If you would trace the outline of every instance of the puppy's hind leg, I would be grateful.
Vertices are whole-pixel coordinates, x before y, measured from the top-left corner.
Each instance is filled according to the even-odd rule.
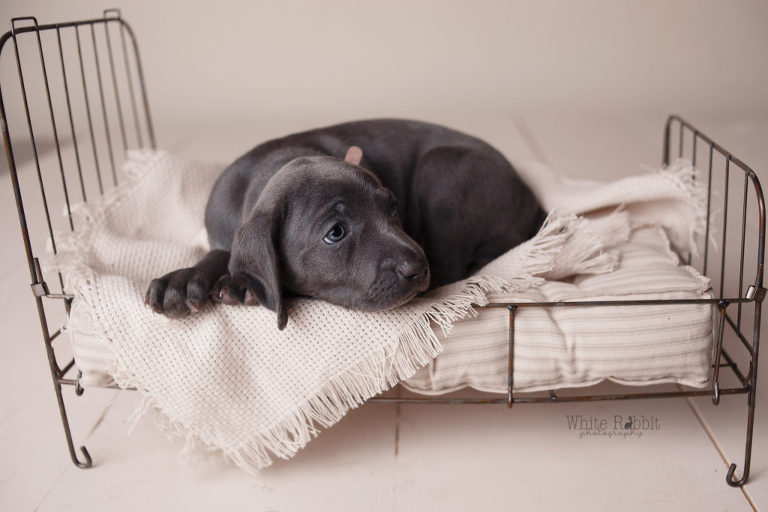
[[[210,301],[210,292],[220,277],[226,274],[230,255],[229,251],[219,250],[212,250],[205,255],[202,260],[192,267],[176,270],[152,281],[146,293],[145,303],[151,307],[154,312],[173,317],[182,316],[199,310]]]

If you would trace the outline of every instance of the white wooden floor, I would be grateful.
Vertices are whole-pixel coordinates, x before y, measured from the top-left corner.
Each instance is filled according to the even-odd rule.
[[[8,173],[0,174],[0,226],[4,249],[0,254],[0,278],[5,292],[0,298],[4,342],[0,343],[0,371],[6,388],[0,393],[0,510],[267,510],[666,510],[748,510],[768,507],[768,366],[760,379],[751,480],[743,489],[730,488],[723,480],[730,460],[742,467],[746,409],[744,396],[725,397],[716,408],[708,397],[695,400],[674,399],[576,404],[519,405],[514,407],[464,406],[366,405],[348,414],[339,424],[319,436],[291,461],[278,462],[255,479],[223,463],[185,470],[176,460],[180,442],[167,439],[146,419],[127,437],[124,421],[132,410],[136,394],[96,389],[76,399],[72,389],[65,390],[77,445],[86,444],[94,458],[94,467],[84,471],[73,467],[67,454],[28,279]],[[490,140],[513,161],[537,158],[572,176],[607,179],[639,171],[638,164],[659,164],[663,118],[607,117],[567,117],[551,116],[494,119],[434,118]],[[265,138],[324,123],[323,119],[251,125],[214,123],[201,128],[171,124],[158,126],[160,146],[198,158],[227,162]],[[690,120],[749,164],[768,185],[768,119],[710,119],[691,116]],[[581,439],[566,426],[566,414],[602,416],[633,415],[657,416],[661,428],[632,439]]]

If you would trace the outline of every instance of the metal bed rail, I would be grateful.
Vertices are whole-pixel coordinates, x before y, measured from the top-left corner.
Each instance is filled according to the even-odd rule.
[[[713,278],[713,299],[690,299],[491,303],[484,307],[506,309],[509,317],[507,394],[503,397],[474,398],[430,397],[374,397],[371,402],[405,404],[525,404],[709,396],[717,406],[722,395],[747,394],[748,410],[744,466],[741,479],[734,479],[736,464],[731,464],[727,476],[728,485],[741,486],[749,476],[754,416],[761,306],[766,290],[763,286],[763,263],[765,239],[765,204],[759,180],[752,169],[682,118],[672,115],[666,120],[663,143],[663,163],[669,164],[674,146],[678,157],[688,156],[696,166],[704,152],[707,184],[707,214],[701,254],[697,261],[691,261],[701,272]],[[49,239],[50,250],[56,253],[56,219],[51,217],[51,203],[58,199],[65,211],[63,229],[76,230],[71,208],[77,194],[84,203],[118,183],[120,162],[128,148],[157,147],[138,48],[133,30],[122,18],[119,10],[107,9],[100,18],[41,26],[34,17],[13,18],[10,31],[0,37],[0,66],[6,47],[12,47],[17,80],[14,112],[6,112],[5,94],[11,82],[0,67],[0,122],[28,265],[33,293],[71,461],[83,469],[91,466],[93,460],[85,447],[80,447],[83,460],[76,453],[62,393],[62,385],[73,385],[77,395],[82,394],[74,358],[61,365],[53,344],[63,329],[50,330],[49,321],[56,313],[46,309],[45,301],[62,302],[64,319],[74,297],[66,292],[60,275],[56,276],[57,285],[51,285],[36,255]],[[717,314],[711,389],[563,396],[552,390],[544,397],[514,391],[514,360],[515,318],[529,308],[635,307],[649,305],[673,306],[685,304],[711,305]],[[27,139],[36,175],[23,177],[18,171],[14,145],[21,148]],[[729,368],[740,385],[720,388],[720,368]],[[38,149],[47,134],[52,140],[55,158],[46,160]],[[726,324],[734,344],[742,353],[732,357],[724,346]],[[727,262],[738,261],[739,275],[726,274]],[[721,183],[722,211],[715,206],[717,184]],[[719,273],[711,271],[711,258],[719,253]],[[731,169],[742,170],[741,190],[731,183],[738,174]],[[727,230],[734,219],[741,221],[733,244],[734,230]],[[9,126],[24,126],[18,139]],[[746,263],[756,268],[744,281]],[[39,69],[24,67],[27,61],[38,61]],[[749,365],[745,371],[736,361],[745,357]],[[720,234],[720,244],[715,243],[714,234]],[[741,216],[728,215],[731,209]],[[34,219],[32,212],[44,214]],[[750,183],[754,194],[747,194]],[[34,81],[43,87],[29,85]]]

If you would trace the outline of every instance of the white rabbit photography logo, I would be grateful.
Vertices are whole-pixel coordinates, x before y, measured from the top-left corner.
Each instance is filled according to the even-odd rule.
[[[600,437],[605,438],[640,438],[647,432],[660,430],[661,426],[660,420],[657,416],[635,415],[614,415],[606,417],[578,415],[565,415],[568,430],[576,431],[580,439]]]

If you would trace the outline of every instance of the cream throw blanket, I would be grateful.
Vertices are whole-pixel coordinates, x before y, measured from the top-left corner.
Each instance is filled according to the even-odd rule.
[[[98,202],[74,208],[76,232],[59,234],[59,254],[51,264],[63,273],[66,289],[76,296],[68,328],[75,334],[97,335],[111,342],[115,359],[109,371],[121,387],[138,387],[141,399],[136,418],[149,409],[157,411],[163,430],[184,436],[187,455],[217,451],[248,472],[269,465],[272,457],[290,458],[323,428],[334,425],[349,409],[414,374],[442,350],[434,329],[448,331],[455,320],[473,314],[473,305],[485,305],[487,293],[522,290],[575,273],[611,271],[617,263],[617,253],[603,249],[627,238],[630,223],[663,224],[677,249],[687,250],[701,221],[701,192],[695,185],[691,166],[678,162],[672,168],[603,185],[565,180],[538,164],[519,167],[547,209],[556,206],[564,213],[553,213],[536,237],[503,255],[469,279],[441,288],[398,309],[364,314],[307,298],[289,301],[289,321],[285,331],[277,331],[274,313],[262,307],[214,306],[181,320],[157,315],[144,305],[144,292],[151,278],[195,262],[205,251],[200,239],[204,207],[210,187],[225,166],[188,161],[165,152],[131,152],[123,183]],[[613,210],[621,204],[626,209],[590,220],[573,215],[595,210]]]

